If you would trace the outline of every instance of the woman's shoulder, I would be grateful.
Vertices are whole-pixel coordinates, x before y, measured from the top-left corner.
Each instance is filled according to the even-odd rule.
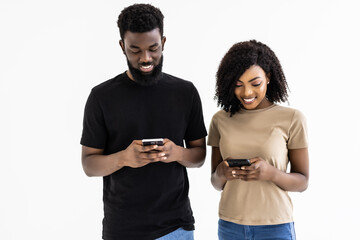
[[[212,119],[214,120],[215,119],[221,119],[230,117],[230,113],[225,111],[225,110],[222,109],[218,111],[213,115]]]
[[[302,111],[296,108],[288,106],[278,105],[277,104],[276,108],[274,108],[275,111],[280,112],[291,114],[293,115],[294,114],[298,114],[303,115]]]
[[[293,107],[285,106],[278,105],[275,110],[274,114],[275,114],[280,117],[281,116],[292,120],[292,121],[296,120],[305,121],[306,119],[306,118],[302,111],[298,109]]]

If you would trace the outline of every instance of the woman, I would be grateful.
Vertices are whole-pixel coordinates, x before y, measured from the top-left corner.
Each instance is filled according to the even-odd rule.
[[[233,45],[221,61],[217,74],[216,91],[217,100],[222,109],[213,116],[209,130],[208,145],[212,146],[212,172],[211,181],[215,189],[222,191],[219,207],[219,227],[218,232],[219,238],[228,240],[237,239],[295,239],[295,235],[292,212],[292,203],[287,191],[302,192],[308,187],[309,167],[307,136],[305,118],[300,111],[276,104],[287,100],[287,82],[278,59],[272,50],[264,44],[257,41],[251,40]],[[232,167],[229,166],[230,159],[249,159],[251,166]],[[290,163],[290,171],[286,172],[288,163]]]

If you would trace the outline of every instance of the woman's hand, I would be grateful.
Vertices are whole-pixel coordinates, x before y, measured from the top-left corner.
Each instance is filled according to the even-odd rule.
[[[251,166],[244,166],[240,168],[236,167],[232,168],[228,166],[227,162],[222,160],[219,148],[214,146],[212,149],[212,172],[211,181],[214,188],[221,191],[224,187],[227,181],[238,179],[245,181],[256,181],[260,180],[265,181],[270,181],[285,191],[301,192],[307,189],[309,176],[309,163],[308,150],[307,148],[297,149],[289,149],[288,155],[291,168],[289,173],[278,169],[260,157],[250,158]]]
[[[238,172],[240,171],[240,167],[229,167],[228,161],[224,160],[217,166],[216,170],[216,174],[220,177],[227,181],[236,180],[234,179],[239,179],[239,177]]]
[[[273,177],[275,168],[266,161],[260,157],[256,157],[256,158],[249,159],[252,165],[248,166],[244,166],[238,169],[232,168],[232,172],[234,176],[233,178],[238,179],[240,179],[244,181],[257,181],[255,180],[271,181]]]

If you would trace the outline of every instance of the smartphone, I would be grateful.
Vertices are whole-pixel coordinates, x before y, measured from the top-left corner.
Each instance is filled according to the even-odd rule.
[[[230,168],[231,167],[235,167],[250,166],[251,164],[249,160],[250,159],[229,159],[225,161],[229,162],[228,163]]]
[[[144,139],[142,140],[142,144],[143,146],[154,145],[163,146],[163,139],[161,138],[155,138],[153,139]]]

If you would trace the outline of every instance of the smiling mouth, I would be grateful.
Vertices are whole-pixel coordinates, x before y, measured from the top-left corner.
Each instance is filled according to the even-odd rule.
[[[148,65],[142,65],[140,66],[140,70],[145,73],[148,73],[152,71],[154,67],[154,65],[152,64]]]
[[[244,103],[246,104],[250,104],[254,102],[256,98],[257,97],[252,97],[254,98],[243,98]]]

